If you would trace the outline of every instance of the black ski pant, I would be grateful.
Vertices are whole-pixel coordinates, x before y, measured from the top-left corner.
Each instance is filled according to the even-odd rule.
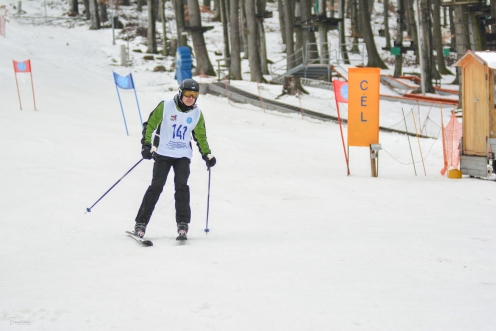
[[[185,157],[181,158],[175,158],[158,155],[156,155],[153,171],[153,176],[151,184],[148,188],[144,196],[136,218],[136,223],[143,223],[148,224],[156,204],[161,194],[172,166],[174,173],[175,196],[176,223],[182,222],[189,223],[191,218],[190,197],[189,187],[187,184],[190,173],[190,159]]]

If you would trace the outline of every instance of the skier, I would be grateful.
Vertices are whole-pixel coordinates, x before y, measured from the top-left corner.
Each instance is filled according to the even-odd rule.
[[[191,217],[190,196],[188,182],[192,152],[191,137],[195,140],[203,159],[206,163],[207,169],[216,165],[216,159],[211,153],[207,140],[204,118],[200,108],[196,104],[199,94],[199,85],[194,79],[185,79],[180,85],[178,94],[171,99],[162,101],[151,113],[147,122],[143,123],[143,136],[141,140],[142,146],[141,154],[144,159],[154,159],[153,175],[151,183],[144,196],[135,221],[135,235],[143,238],[155,206],[161,194],[171,167],[174,169],[175,199],[176,220],[178,235],[177,240],[185,240],[188,230]],[[155,131],[155,136],[152,149],[152,135]]]

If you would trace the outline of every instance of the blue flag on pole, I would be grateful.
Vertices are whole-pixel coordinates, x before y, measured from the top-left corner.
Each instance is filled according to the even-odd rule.
[[[133,79],[131,74],[129,74],[126,76],[121,76],[113,72],[114,80],[116,85],[122,89],[135,89]]]
[[[122,103],[120,96],[119,89],[117,88],[126,89],[133,89],[136,99],[141,126],[143,124],[139,104],[133,79],[131,73],[126,76],[121,76],[113,72],[114,81],[116,86],[116,90],[118,95],[120,105],[124,121],[127,136],[129,134],[126,121],[126,120]]]

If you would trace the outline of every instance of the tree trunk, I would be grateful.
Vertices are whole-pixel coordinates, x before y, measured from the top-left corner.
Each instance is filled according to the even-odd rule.
[[[417,26],[415,18],[416,12],[414,9],[414,1],[412,0],[406,0],[406,4],[407,4],[406,8],[408,21],[408,33],[410,37],[415,49],[414,52],[417,57],[417,63],[418,61],[419,54],[418,50],[419,50],[418,40]]]
[[[451,50],[456,50],[456,36],[454,20],[454,10],[452,6],[450,6],[449,9],[449,21],[451,40]]]
[[[265,75],[269,74],[267,56],[267,51],[265,34],[264,23],[263,15],[265,11],[265,0],[256,0],[256,15],[258,46],[260,53],[260,62],[262,73]]]
[[[177,41],[177,43],[178,47],[187,46],[187,36],[183,34],[185,25],[184,16],[184,8],[183,1],[181,0],[173,0],[174,5],[174,9],[176,21]],[[175,54],[172,55],[175,56]]]
[[[225,1],[229,1],[227,0],[220,0],[221,10],[221,18],[223,31],[224,49],[224,57],[225,59],[230,58],[229,36],[228,29],[228,15]],[[226,60],[226,66],[230,68],[230,64],[229,60]]]
[[[249,61],[251,81],[260,83],[263,81],[263,77],[261,69],[260,59],[260,55],[259,50],[257,46],[257,36],[256,32],[257,26],[255,12],[255,0],[245,0],[245,4],[246,16],[248,32],[248,45],[250,50],[249,55]]]
[[[339,39],[341,55],[343,59],[345,64],[350,64],[348,53],[346,46],[345,25],[344,9],[345,7],[345,0],[339,0],[339,9],[338,7],[339,12],[338,14],[339,18],[342,18],[342,20],[339,24]]]
[[[435,91],[432,83],[433,75],[433,63],[432,59],[433,57],[431,31],[431,27],[430,23],[431,21],[429,4],[429,0],[420,0],[420,15],[419,22],[422,28],[421,35],[422,36],[421,45],[419,45],[420,52],[420,56],[422,56],[423,72],[422,78],[426,94],[427,93],[435,93]]]
[[[89,1],[91,0],[83,0],[83,4],[85,9],[85,15],[87,20],[90,20],[91,19],[90,10],[91,12],[90,8],[90,4]]]
[[[240,52],[240,40],[239,17],[239,0],[230,0],[230,33],[231,49],[230,74],[230,78],[236,80],[242,80],[241,61]]]
[[[456,42],[457,60],[461,57],[471,48],[470,45],[468,26],[467,17],[466,13],[468,9],[466,5],[454,5],[454,21]],[[460,83],[461,72],[461,68],[457,66],[457,75],[454,82],[452,84],[459,84],[459,108],[462,108],[462,86]]]
[[[439,72],[442,75],[454,75],[446,66],[443,51],[444,46],[443,46],[441,26],[441,12],[440,8],[441,0],[434,0],[433,23],[433,39],[437,55],[436,59]]]
[[[169,55],[167,41],[166,29],[166,25],[165,6],[165,0],[159,0],[159,4],[161,20],[163,39],[163,47],[162,54],[165,56]]]
[[[358,0],[350,0],[351,22],[351,35],[353,39],[351,53],[358,53],[360,52],[358,44],[358,37],[360,36],[359,25],[360,27],[359,20],[360,22],[359,15],[358,4]]]
[[[196,58],[196,68],[195,75],[204,74],[210,76],[215,76],[216,74],[214,69],[210,61],[207,50],[203,33],[202,28],[200,10],[198,0],[188,0],[188,6],[189,12],[191,33],[193,42],[193,46]]]
[[[304,51],[303,48],[303,38],[302,34],[301,15],[301,0],[296,0],[294,6],[294,35],[295,41],[294,52],[299,52],[300,50]],[[293,61],[293,68],[299,65],[303,62],[303,58],[299,57],[302,55],[295,54]]]
[[[319,56],[317,48],[316,41],[315,33],[313,28],[306,28],[302,29],[302,33],[304,50],[307,52],[306,57],[307,62],[318,58]],[[311,0],[300,0],[301,10],[301,22],[309,21],[311,17],[311,9],[312,7]]]
[[[370,11],[368,7],[368,0],[360,0],[360,13],[362,25],[363,36],[365,44],[367,49],[368,59],[367,67],[378,67],[382,69],[388,69],[387,65],[384,62],[381,58],[377,50],[373,33],[371,26],[371,20]]]
[[[294,31],[294,17],[291,2],[291,0],[284,0],[283,8],[284,6],[285,30],[284,32],[286,37],[286,56],[287,62],[286,69],[289,70],[294,67],[294,41],[293,37]]]
[[[496,1],[490,1],[491,14],[491,18],[496,18]],[[496,22],[491,25],[491,31],[492,33],[496,33]]]
[[[286,29],[285,24],[284,13],[283,0],[277,0],[278,6],[278,12],[279,24],[282,38],[282,42],[285,46],[286,44],[286,32],[285,34]]]
[[[157,53],[156,30],[156,16],[154,8],[154,2],[158,0],[147,0],[148,23],[147,32],[147,40],[148,44],[147,53],[155,54]]]
[[[384,30],[385,34],[384,34],[386,41],[386,47],[391,47],[391,40],[389,28],[389,0],[383,0],[384,10]]]
[[[404,9],[404,0],[398,0],[397,7],[398,18],[397,23],[397,34],[395,42],[395,46],[401,46],[403,42],[403,31]],[[402,75],[403,55],[401,52],[399,56],[398,54],[395,59],[395,68],[394,75],[392,75],[396,78],[400,77]]]
[[[130,0],[121,0],[121,4],[124,6],[130,6]]]
[[[71,13],[74,15],[79,15],[79,13],[78,0],[71,0]]]
[[[91,22],[90,29],[92,30],[96,30],[101,28],[100,23],[99,13],[98,10],[98,5],[97,0],[90,0],[90,4],[89,2],[90,8],[90,16]]]
[[[243,55],[243,59],[249,59],[249,52],[250,52],[248,44],[248,32],[246,16],[245,4],[245,0],[240,0],[241,20],[241,37],[243,44],[244,53]]]
[[[327,14],[325,4],[326,6],[326,0],[318,0],[318,6],[319,26],[318,30],[319,34],[320,56],[320,64],[328,63],[329,54],[328,45],[327,30],[327,26],[325,23],[325,19],[327,18]]]
[[[142,12],[142,8],[145,2],[145,0],[137,0],[137,10],[138,12]]]
[[[107,10],[107,6],[105,2],[103,1],[102,1],[98,3],[99,7],[100,22],[106,22],[109,20],[108,17]]]
[[[214,12],[215,12],[214,16],[212,20],[215,22],[217,22],[221,21],[221,8],[220,1],[222,0],[214,0]]]
[[[285,76],[284,79],[283,87],[283,91],[282,95],[295,95],[303,93],[308,94],[308,93],[302,86],[300,77],[290,76]]]

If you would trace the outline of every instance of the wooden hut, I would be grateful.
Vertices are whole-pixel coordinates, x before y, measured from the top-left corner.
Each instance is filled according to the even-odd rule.
[[[474,52],[470,50],[454,64],[461,67],[462,101],[463,122],[460,167],[462,174],[483,177],[487,177],[487,166],[494,157],[491,151],[496,153],[496,120],[495,97],[495,84],[496,52],[487,51]]]

